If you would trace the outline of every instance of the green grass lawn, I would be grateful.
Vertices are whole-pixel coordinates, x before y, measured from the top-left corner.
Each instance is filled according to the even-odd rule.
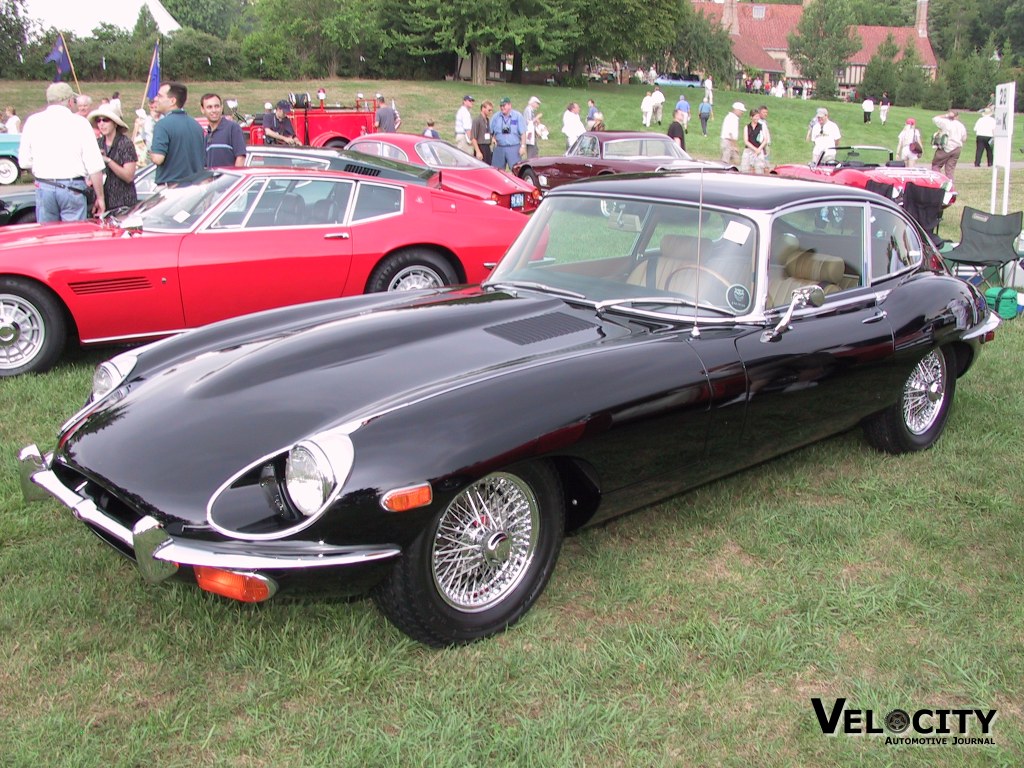
[[[283,600],[249,608],[174,583],[152,586],[55,503],[24,505],[18,489],[15,454],[28,441],[52,448],[57,428],[85,399],[93,365],[110,352],[79,352],[45,375],[0,382],[0,766],[565,766],[1019,765],[1024,759],[1024,611],[1020,595],[1024,548],[1024,404],[1020,385],[1024,324],[1007,321],[959,386],[946,434],[932,451],[898,458],[874,452],[857,430],[568,540],[549,586],[536,607],[510,633],[466,647],[435,652],[414,643],[387,624],[369,601]],[[874,712],[948,708],[998,709],[990,746],[892,746],[880,735],[822,735],[810,700],[815,697]],[[393,95],[415,121],[431,100],[453,114],[465,84],[358,84]],[[988,176],[970,169],[959,182],[964,202],[988,208]],[[814,103],[793,102],[772,107],[773,134],[789,122],[805,124]],[[639,95],[599,90],[599,103],[624,104],[612,122],[638,111]],[[542,89],[545,106],[587,94]],[[260,102],[298,85],[260,85]],[[487,96],[509,92],[521,103],[531,90],[488,87]],[[1021,208],[1019,184],[1010,207]],[[330,82],[329,91],[354,85]]]

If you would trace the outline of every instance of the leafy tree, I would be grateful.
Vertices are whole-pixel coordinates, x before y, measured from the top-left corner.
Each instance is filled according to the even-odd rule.
[[[140,9],[135,25],[132,32],[132,36],[136,41],[155,40],[160,34],[158,26],[152,14],[147,5],[143,4]]]
[[[734,74],[734,58],[732,54],[732,42],[727,30],[703,14],[696,11],[690,3],[686,2],[677,26],[674,55],[683,65],[684,71],[711,74],[714,80],[724,83],[732,82]]]
[[[836,91],[837,71],[845,67],[848,60],[861,46],[860,38],[850,28],[852,16],[847,0],[816,0],[805,8],[796,31],[788,36],[790,58],[798,65],[802,76],[815,81],[817,94],[821,98],[834,98]]]
[[[27,40],[29,23],[25,13],[24,0],[0,0],[0,77],[9,77],[15,74],[15,68],[19,61],[19,56]]]
[[[898,75],[895,61],[900,51],[898,46],[892,34],[889,34],[876,51],[869,61],[865,69],[864,78],[860,90],[866,94],[877,97],[884,93],[893,94],[897,91]]]
[[[222,38],[226,38],[235,20],[242,15],[246,4],[245,0],[162,0],[163,5],[179,24]]]
[[[221,78],[235,79],[242,68],[242,57],[241,52],[236,45],[230,44],[213,36],[184,26],[170,35],[161,55],[161,72],[163,80],[209,80]]]
[[[852,23],[860,25],[889,26],[913,26],[916,12],[916,0],[850,0],[850,6]]]
[[[928,75],[922,67],[922,61],[914,43],[911,39],[903,50],[903,56],[896,65],[897,81],[892,94],[893,102],[902,105],[917,105],[922,104],[931,85]]]

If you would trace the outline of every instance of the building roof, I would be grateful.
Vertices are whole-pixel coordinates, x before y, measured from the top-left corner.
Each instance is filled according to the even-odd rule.
[[[803,12],[803,6],[794,4],[768,4],[752,2],[735,2],[734,7],[738,29],[730,29],[734,57],[743,65],[753,69],[774,72],[783,71],[780,62],[768,55],[769,51],[784,53],[788,51],[788,35],[796,31]],[[897,59],[902,58],[902,51],[908,40],[913,40],[923,65],[929,67],[936,67],[936,59],[928,38],[919,36],[915,27],[888,27],[859,25],[854,27],[862,42],[862,48],[848,62],[853,65],[866,65],[886,36],[891,33],[900,49]],[[721,25],[728,12],[727,4],[710,0],[692,0],[695,10]]]

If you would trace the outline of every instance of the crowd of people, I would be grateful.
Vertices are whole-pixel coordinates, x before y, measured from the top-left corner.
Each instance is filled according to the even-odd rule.
[[[20,132],[19,166],[33,173],[36,195],[36,218],[38,222],[73,221],[102,215],[105,211],[134,205],[138,200],[135,184],[136,169],[148,163],[156,164],[155,181],[159,186],[191,181],[207,168],[245,165],[246,143],[240,125],[224,116],[222,97],[213,93],[203,94],[199,105],[206,122],[206,129],[184,111],[189,91],[183,83],[163,82],[147,111],[139,108],[131,133],[122,111],[119,92],[95,105],[88,94],[76,94],[68,83],[52,82],[45,91],[46,107],[26,119],[24,124],[7,122],[8,132]],[[289,107],[285,101],[277,106],[282,112]],[[11,115],[17,117],[13,107],[8,107]],[[287,130],[282,135],[287,142]]]
[[[75,93],[67,83],[57,82],[46,88],[46,108],[23,122],[12,105],[6,106],[2,130],[22,134],[19,164],[33,173],[36,183],[38,221],[75,220],[137,202],[133,180],[138,167],[154,162],[156,184],[172,184],[190,180],[206,168],[245,165],[245,137],[238,123],[224,115],[222,98],[216,93],[205,93],[199,102],[206,129],[184,111],[189,89],[179,82],[163,82],[147,110],[137,109],[134,128],[129,132],[117,91],[94,107],[90,95]],[[454,145],[495,168],[511,170],[520,160],[536,157],[550,133],[542,121],[541,99],[531,95],[520,113],[509,97],[483,101],[477,109],[475,96],[466,93],[454,117]],[[771,169],[771,138],[766,104],[748,110],[742,102],[734,102],[722,120],[719,133],[721,161],[746,173],[763,174]],[[969,134],[955,109],[933,118],[931,167],[952,179]],[[832,161],[843,135],[826,108],[819,108],[808,124],[805,139],[811,146],[811,164]],[[593,99],[588,100],[585,119],[579,102],[570,101],[562,114],[561,130],[567,150],[588,130],[606,130],[605,118]],[[286,99],[267,104],[262,126],[268,142],[290,145],[299,144]],[[926,145],[914,118],[908,118],[897,138],[895,156],[911,167],[923,157]],[[995,122],[990,106],[975,121],[975,166],[992,165]],[[684,151],[693,110],[685,94],[679,96],[666,132]],[[662,124],[666,96],[657,85],[642,98],[640,125],[649,129]],[[396,132],[402,119],[393,100],[390,105],[380,92],[375,97],[374,127],[379,132]],[[704,84],[704,96],[696,108],[702,137],[707,137],[709,123],[714,120],[713,85],[709,76]],[[892,102],[885,92],[877,102],[868,96],[862,103],[863,123],[870,124],[876,113],[884,127]],[[441,138],[432,120],[428,120],[424,135]],[[750,92],[761,92],[755,81]]]

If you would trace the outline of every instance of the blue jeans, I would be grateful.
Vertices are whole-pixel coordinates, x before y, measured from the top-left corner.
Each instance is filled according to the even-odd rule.
[[[75,191],[37,180],[35,184],[36,190],[36,221],[40,223],[66,221],[78,221],[85,220],[89,213],[86,209],[86,198],[84,194],[86,187],[85,180],[57,180],[62,184],[82,191]]]

